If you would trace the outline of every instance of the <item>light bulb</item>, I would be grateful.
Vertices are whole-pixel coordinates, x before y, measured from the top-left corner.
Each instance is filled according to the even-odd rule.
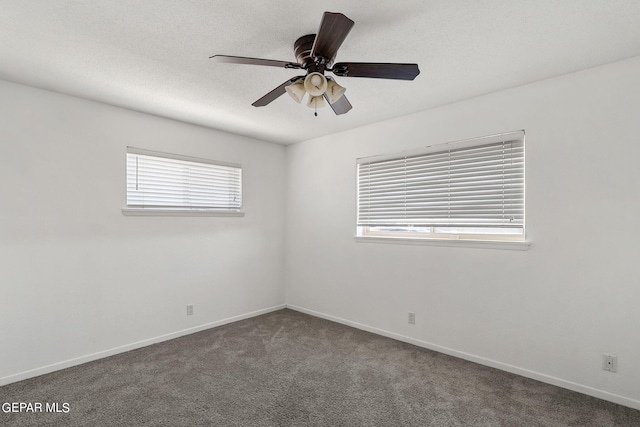
[[[321,74],[317,72],[308,74],[304,81],[304,87],[308,93],[312,96],[319,96],[323,95],[327,88],[327,81],[325,77]]]
[[[304,85],[304,80],[297,80],[296,82],[285,87],[286,92],[298,103],[300,103],[306,92]]]
[[[315,108],[315,109],[324,107],[326,105],[324,97],[322,95],[318,96],[310,96],[308,101],[307,106],[311,108]]]
[[[326,93],[328,99],[331,104],[333,104],[341,98],[345,92],[347,88],[342,87],[333,80],[328,80],[328,87]]]

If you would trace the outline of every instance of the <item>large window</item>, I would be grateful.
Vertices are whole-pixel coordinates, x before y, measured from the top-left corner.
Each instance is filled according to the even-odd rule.
[[[367,237],[525,241],[525,192],[524,131],[503,134],[433,146],[410,152],[393,155],[359,159],[357,166],[357,235]]]
[[[127,169],[126,205],[125,214],[156,214],[160,213],[171,214],[189,213],[219,215],[241,215],[242,199],[241,167],[239,165],[127,147]]]

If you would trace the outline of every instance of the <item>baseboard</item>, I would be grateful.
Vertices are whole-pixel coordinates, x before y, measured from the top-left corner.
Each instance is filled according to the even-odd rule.
[[[78,365],[103,358],[133,350],[198,332],[271,312],[286,308],[286,304],[279,305],[243,314],[193,327],[167,334],[98,352],[37,368],[0,378],[0,386],[9,384]]]
[[[435,351],[494,368],[574,391],[635,409],[640,410],[640,401],[584,385],[541,373],[529,370],[490,359],[427,342],[380,329],[356,322],[287,303],[286,308],[356,328],[362,330]]]

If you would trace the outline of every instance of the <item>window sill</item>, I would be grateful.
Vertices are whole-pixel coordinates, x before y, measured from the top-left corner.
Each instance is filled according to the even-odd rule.
[[[131,208],[122,208],[123,215],[128,216],[199,216],[222,217],[240,217],[244,216],[244,211],[225,211],[189,209],[153,209]]]
[[[395,244],[418,245],[441,246],[460,247],[494,249],[515,250],[524,251],[529,249],[531,245],[531,241],[507,241],[479,240],[463,239],[459,240],[455,239],[439,239],[417,238],[378,237],[374,237],[354,236],[355,241],[359,243],[376,243]]]

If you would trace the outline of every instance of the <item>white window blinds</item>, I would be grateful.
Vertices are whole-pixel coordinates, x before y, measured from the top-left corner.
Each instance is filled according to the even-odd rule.
[[[407,155],[391,157],[359,159],[358,164],[358,179],[357,226],[377,227],[382,226],[449,227],[524,228],[524,131],[506,134],[432,147]]]
[[[223,210],[238,211],[242,208],[241,185],[241,167],[237,165],[164,153],[155,152],[127,147],[127,208],[164,209]]]

